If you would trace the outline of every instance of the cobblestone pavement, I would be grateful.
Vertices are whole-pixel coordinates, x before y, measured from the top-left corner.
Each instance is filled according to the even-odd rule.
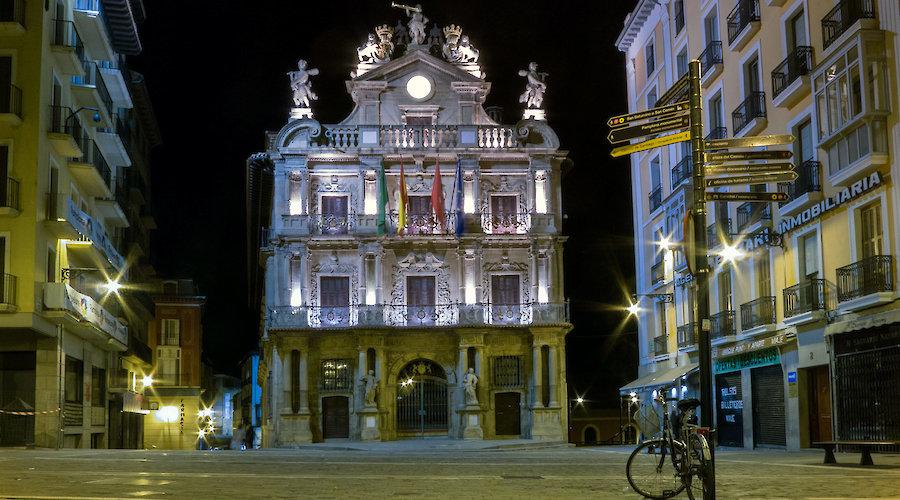
[[[434,446],[397,445],[354,450],[349,442],[347,446],[313,447],[296,450],[275,450],[180,452],[117,450],[0,450],[0,498],[188,498],[195,500],[226,498],[377,498],[397,496],[417,498],[636,498],[624,476],[624,466],[629,451],[627,447],[506,449],[440,449]],[[790,453],[779,451],[723,451],[717,454],[719,498],[900,498],[900,455],[874,455],[876,467],[857,467],[858,454],[838,454],[839,465],[823,466],[821,450]]]

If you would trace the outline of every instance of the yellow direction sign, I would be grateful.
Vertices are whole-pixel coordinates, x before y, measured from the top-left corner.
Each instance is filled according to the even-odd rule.
[[[705,192],[706,201],[745,202],[774,202],[787,201],[788,197],[786,193],[758,192],[710,192]]]
[[[767,146],[791,144],[795,139],[794,135],[786,134],[782,135],[767,135],[736,138],[710,139],[705,140],[705,149],[722,149]]]
[[[656,138],[639,143],[616,148],[611,151],[611,157],[619,157],[633,153],[690,140],[690,131],[684,131],[684,132]]]
[[[669,118],[665,118],[650,122],[628,127],[613,128],[609,133],[607,137],[608,141],[612,144],[626,142],[633,139],[649,135],[653,135],[669,131],[687,128],[689,124],[689,117],[685,115]]]
[[[667,106],[659,107],[640,112],[612,117],[608,120],[608,127],[619,127],[635,121],[672,115],[680,112],[689,110],[688,102],[681,102]]]

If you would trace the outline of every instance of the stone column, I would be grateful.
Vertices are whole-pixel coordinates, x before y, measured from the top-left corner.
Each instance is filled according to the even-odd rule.
[[[542,394],[542,385],[541,356],[541,346],[536,344],[532,348],[532,384],[533,388],[532,392],[533,400],[533,407],[543,407]]]
[[[310,187],[309,172],[305,165],[300,169],[301,185],[300,189],[301,193],[301,207],[300,209],[301,215],[308,215],[310,207]]]
[[[557,363],[557,347],[553,345],[550,345],[548,355],[549,389],[549,407],[556,407],[559,405],[558,400],[558,379],[559,381]]]

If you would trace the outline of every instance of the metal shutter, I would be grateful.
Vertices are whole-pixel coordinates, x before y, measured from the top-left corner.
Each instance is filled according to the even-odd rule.
[[[869,350],[865,352],[838,355],[835,359],[836,382],[838,413],[838,438],[848,440],[900,440],[900,385],[896,382],[900,376],[900,347],[889,347]]]
[[[785,413],[784,382],[782,369],[780,365],[772,365],[751,370],[753,413],[754,446],[786,446],[785,425]]]
[[[725,446],[743,447],[742,388],[741,371],[716,375],[716,388],[718,439],[718,443]],[[723,396],[723,389],[728,394]]]

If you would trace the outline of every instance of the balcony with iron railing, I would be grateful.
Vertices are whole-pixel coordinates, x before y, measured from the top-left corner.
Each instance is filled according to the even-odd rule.
[[[709,141],[710,140],[714,140],[723,139],[727,138],[727,128],[724,126],[716,126],[711,128],[709,133],[705,136],[705,140]]]
[[[765,93],[760,91],[752,91],[748,95],[737,107],[732,114],[734,135],[737,137],[742,134],[745,135],[750,135],[757,131],[766,125],[766,114]]]
[[[69,158],[69,166],[73,176],[79,184],[85,194],[96,197],[112,198],[112,177],[111,170],[101,151],[90,137],[85,134],[80,141],[80,148],[84,153],[81,157]]]
[[[22,90],[14,84],[7,83],[5,84],[0,84],[0,122],[15,125],[20,125],[23,118],[22,109]]]
[[[760,11],[759,0],[738,0],[736,4],[727,17],[727,25],[729,45],[735,50],[740,50],[759,29],[760,15]]]
[[[894,278],[894,261],[892,255],[875,255],[846,266],[841,267],[836,270],[837,299],[841,310],[856,310],[892,301],[895,289]]]
[[[79,75],[83,70],[82,61],[86,60],[84,46],[82,40],[73,22],[60,19],[52,21],[51,52],[62,74],[71,75]]]
[[[92,109],[99,109],[101,113],[101,117],[105,125],[111,125],[108,118],[114,111],[112,99],[102,76],[95,61],[82,61],[83,73],[79,75],[75,75],[71,77],[72,89],[73,93],[81,106]]]
[[[821,193],[822,189],[821,182],[821,163],[814,160],[807,160],[802,163],[797,170],[798,178],[791,182],[777,184],[779,192],[785,193],[788,197],[787,201],[779,203],[780,207],[784,207],[791,204],[805,195],[815,193]],[[782,215],[791,211],[782,209]]]
[[[534,325],[556,325],[569,323],[569,312],[568,303],[534,303],[504,305],[487,303],[464,304],[454,303],[431,305],[382,304],[376,305],[322,306],[286,306],[272,307],[267,310],[267,318],[270,328],[281,329],[323,328],[336,329],[360,326],[373,327],[446,327],[500,325],[511,326]]]
[[[696,346],[698,339],[698,323],[693,322],[680,326],[678,326],[676,331],[677,335],[678,349],[687,349]]]
[[[20,209],[19,198],[19,181],[8,176],[5,188],[6,189],[0,192],[0,215],[14,215],[18,214]]]
[[[721,73],[723,65],[723,56],[722,41],[710,41],[704,50],[700,54],[697,59],[700,61],[703,81],[705,83]]]
[[[651,265],[650,271],[651,287],[659,284],[665,282],[665,261],[660,261]]]
[[[66,106],[51,105],[50,110],[48,136],[51,144],[56,152],[61,156],[70,158],[75,157],[79,157],[85,153],[80,148],[80,144],[84,135],[84,131],[80,121],[70,108]]]
[[[732,218],[725,218],[727,219],[718,220],[707,227],[707,246],[711,249],[723,244],[729,243],[732,232]]]
[[[648,196],[648,200],[649,212],[652,213],[656,211],[662,204],[662,186],[657,186],[650,192]]]
[[[821,22],[822,27],[823,45],[823,49],[827,49],[831,45],[843,34],[849,30],[856,22],[865,19],[875,19],[875,0],[841,0],[837,5],[824,16]]]
[[[810,320],[821,319],[820,317],[813,317],[811,313],[823,313],[826,309],[826,298],[827,284],[826,280],[811,278],[783,290],[785,324],[790,324],[795,323],[788,318],[802,316],[808,316]]]
[[[110,161],[119,166],[127,167],[132,165],[130,145],[130,131],[127,125],[123,121],[117,113],[111,114],[112,123],[112,127],[98,127],[95,136],[96,141],[103,151],[104,154]]]
[[[770,203],[747,202],[738,206],[736,210],[737,224],[737,230],[739,233],[759,222],[767,223],[772,221],[772,214]]]
[[[18,310],[17,291],[17,277],[13,275],[4,273],[2,276],[2,286],[0,286],[0,312],[15,312]]]
[[[691,156],[684,156],[672,169],[671,173],[673,190],[683,182],[689,181],[693,173],[693,165]]]
[[[653,352],[655,356],[662,356],[668,354],[668,339],[667,335],[663,335],[653,338]]]
[[[776,106],[784,104],[791,105],[809,89],[809,80],[805,77],[811,72],[814,65],[813,60],[813,48],[809,46],[798,46],[771,72],[773,101]]]
[[[764,296],[749,302],[742,304],[740,308],[741,312],[741,331],[745,332],[762,327],[776,324],[776,296]]]
[[[25,31],[25,0],[4,0],[0,5],[0,36],[11,36],[23,34]]]
[[[710,316],[710,339],[713,340],[724,339],[735,335],[735,312],[732,310],[725,310]]]

